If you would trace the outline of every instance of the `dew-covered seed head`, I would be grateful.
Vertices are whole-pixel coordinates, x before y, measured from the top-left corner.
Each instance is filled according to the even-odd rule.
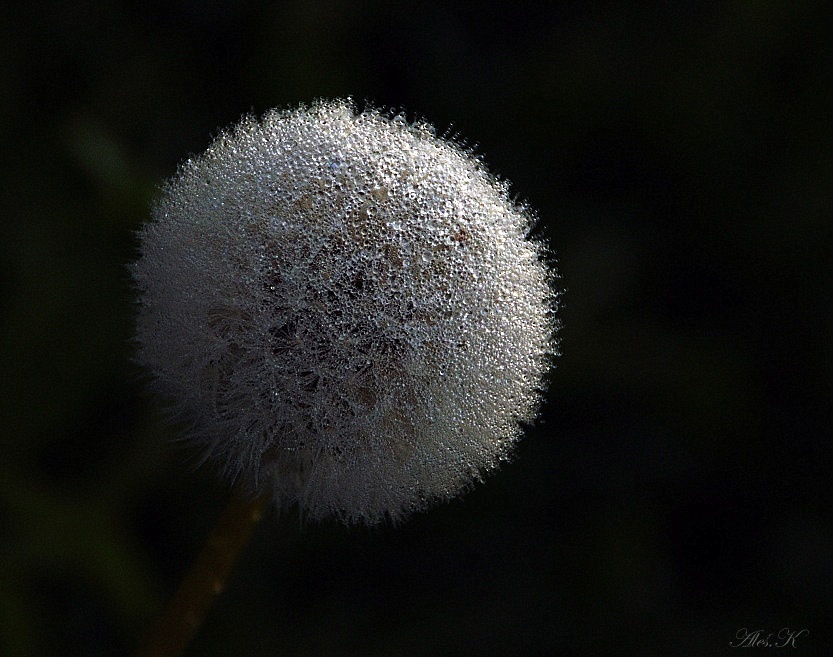
[[[545,377],[555,351],[555,293],[544,244],[528,237],[533,221],[527,209],[509,200],[506,183],[495,180],[469,151],[436,136],[430,126],[368,110],[356,114],[350,101],[338,100],[247,119],[217,137],[205,153],[186,162],[164,188],[150,223],[140,231],[141,256],[131,267],[140,295],[137,335],[139,360],[151,370],[156,386],[190,424],[188,435],[226,474],[257,490],[269,489],[281,507],[295,502],[310,518],[334,514],[348,523],[395,519],[461,492],[506,458],[522,427],[536,416]]]

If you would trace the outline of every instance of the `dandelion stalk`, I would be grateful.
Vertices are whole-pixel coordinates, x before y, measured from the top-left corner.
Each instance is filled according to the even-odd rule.
[[[199,627],[215,599],[224,589],[229,575],[238,557],[248,541],[253,529],[261,517],[269,498],[264,496],[254,498],[236,490],[225,510],[221,514],[189,572],[156,623],[147,633],[135,657],[177,657],[182,654]]]

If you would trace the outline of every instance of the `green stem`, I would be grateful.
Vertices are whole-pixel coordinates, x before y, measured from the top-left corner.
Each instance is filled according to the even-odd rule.
[[[253,499],[236,491],[228,505],[219,518],[196,561],[178,590],[171,599],[159,620],[149,630],[134,657],[177,657],[183,653],[219,593],[223,590],[234,564],[249,538],[255,525],[261,517],[267,500],[265,496]]]

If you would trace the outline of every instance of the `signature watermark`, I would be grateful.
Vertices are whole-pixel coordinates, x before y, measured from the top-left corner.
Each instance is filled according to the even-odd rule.
[[[763,630],[751,630],[747,628],[741,628],[735,635],[736,640],[729,643],[730,647],[739,648],[768,647],[797,647],[797,640],[801,637],[809,635],[809,629],[794,630],[784,627],[776,633],[772,632],[768,633]]]

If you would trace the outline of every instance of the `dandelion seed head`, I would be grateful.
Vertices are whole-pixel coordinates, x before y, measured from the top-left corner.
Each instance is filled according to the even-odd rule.
[[[437,137],[430,126],[371,110],[356,112],[348,99],[249,117],[219,135],[204,153],[187,161],[163,189],[150,222],[140,231],[141,257],[131,266],[140,299],[137,327],[138,358],[151,372],[155,386],[190,423],[187,436],[228,476],[255,490],[269,489],[282,507],[296,502],[304,514],[315,519],[332,514],[349,523],[397,519],[464,491],[507,458],[525,423],[535,419],[555,347],[555,292],[545,244],[528,236],[534,222],[529,211],[509,200],[507,184],[491,177],[481,160],[462,147]]]

